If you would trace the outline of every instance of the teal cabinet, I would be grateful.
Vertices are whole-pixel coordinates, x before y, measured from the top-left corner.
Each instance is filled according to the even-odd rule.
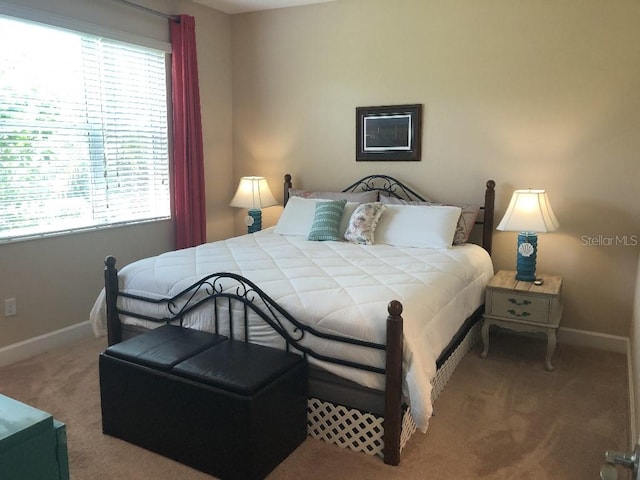
[[[51,415],[5,396],[0,395],[0,466],[1,478],[9,480],[69,480],[69,473],[66,434],[66,428],[64,424],[53,419]]]

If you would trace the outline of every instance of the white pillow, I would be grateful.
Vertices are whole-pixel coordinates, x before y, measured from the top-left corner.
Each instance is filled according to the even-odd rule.
[[[281,235],[303,236],[307,236],[311,229],[315,216],[316,203],[326,201],[322,199],[295,197],[290,197],[275,227],[274,232]],[[340,238],[342,238],[348,226],[349,220],[358,203],[356,202],[347,202],[342,215],[339,230]]]
[[[398,246],[412,247],[451,248],[457,224],[461,211],[460,207],[447,206],[392,205],[388,204],[377,225],[375,237],[376,243],[380,243]]]

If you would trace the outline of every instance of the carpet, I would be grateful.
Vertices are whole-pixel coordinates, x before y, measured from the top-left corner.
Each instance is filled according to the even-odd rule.
[[[627,361],[624,355],[583,348],[559,345],[554,358],[555,372],[544,370],[545,343],[538,338],[492,331],[490,352],[486,359],[479,358],[479,346],[466,355],[434,406],[435,413],[427,434],[415,433],[403,451],[401,463],[397,468],[385,465],[380,458],[350,451],[309,438],[267,477],[272,480],[325,479],[461,479],[578,480],[597,479],[606,450],[630,451]],[[106,340],[90,338],[67,347],[0,368],[0,393],[50,413],[66,424],[71,477],[75,480],[145,479],[209,480],[210,476],[117,439],[102,434],[97,365],[98,353],[104,349]],[[620,480],[629,477],[620,469]]]

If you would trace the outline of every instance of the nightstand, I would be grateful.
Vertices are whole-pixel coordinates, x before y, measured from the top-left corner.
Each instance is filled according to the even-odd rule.
[[[536,285],[532,282],[525,282],[516,280],[514,271],[501,270],[497,273],[487,286],[484,319],[482,330],[482,337],[484,349],[480,357],[484,358],[488,355],[489,343],[489,327],[494,325],[516,331],[525,332],[541,332],[547,334],[547,348],[545,366],[551,372],[554,368],[550,360],[556,348],[556,334],[562,314],[561,294],[562,276],[540,274],[536,277],[543,280],[542,285]]]

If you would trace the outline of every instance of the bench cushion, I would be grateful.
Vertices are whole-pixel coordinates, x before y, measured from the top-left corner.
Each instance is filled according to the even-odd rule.
[[[167,371],[182,361],[216,344],[228,339],[224,336],[173,325],[164,325],[155,329],[122,342],[111,346],[104,352],[108,355],[130,361],[134,363]]]
[[[229,340],[209,348],[178,364],[173,368],[172,373],[222,389],[244,395],[251,395],[283,374],[297,364],[304,361],[300,355],[273,348],[235,340]]]

